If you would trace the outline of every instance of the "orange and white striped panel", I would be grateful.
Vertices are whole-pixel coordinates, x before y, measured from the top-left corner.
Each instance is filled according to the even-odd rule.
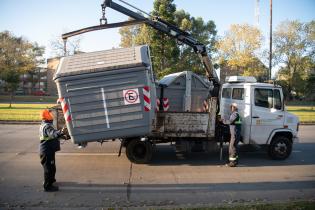
[[[167,98],[163,98],[163,109],[164,111],[168,111],[169,109],[169,99]]]
[[[151,105],[150,92],[150,88],[148,86],[144,86],[143,89],[144,105],[144,109],[147,113],[148,112],[151,110]]]
[[[156,98],[156,112],[158,112],[160,107],[160,102],[159,98]]]
[[[71,117],[69,108],[66,102],[65,98],[59,98],[57,101],[57,103],[61,103],[61,106],[63,111],[64,117],[67,122],[71,121]]]

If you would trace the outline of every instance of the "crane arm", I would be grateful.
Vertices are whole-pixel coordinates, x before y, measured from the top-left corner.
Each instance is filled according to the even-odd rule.
[[[208,79],[213,82],[214,87],[217,93],[213,95],[218,95],[218,90],[220,86],[219,80],[214,69],[210,58],[207,52],[205,45],[201,43],[196,40],[187,32],[182,30],[176,26],[161,19],[162,18],[156,17],[148,18],[125,7],[119,4],[118,4],[111,0],[105,0],[104,2],[105,6],[111,8],[136,20],[141,21],[155,29],[173,38],[174,38],[180,42],[185,44],[193,48],[194,52],[198,54],[205,68]]]
[[[92,31],[112,28],[144,23],[148,25],[156,30],[161,32],[175,39],[181,43],[183,43],[193,48],[194,52],[198,55],[202,62],[206,71],[206,74],[208,78],[213,84],[214,87],[211,94],[214,98],[219,96],[220,83],[216,73],[213,67],[210,57],[207,52],[206,46],[198,41],[192,37],[190,33],[182,30],[176,26],[158,17],[152,17],[151,15],[147,14],[150,17],[146,17],[139,13],[133,11],[117,3],[112,0],[104,0],[104,3],[102,4],[103,16],[100,20],[100,25],[85,28],[67,33],[62,35],[65,45],[65,53],[66,51],[66,42],[68,38],[73,36]],[[105,8],[108,7],[121,13],[132,18],[133,20],[123,22],[107,24],[107,20],[105,17]],[[118,0],[134,8],[143,13],[140,9],[136,8],[123,0]]]

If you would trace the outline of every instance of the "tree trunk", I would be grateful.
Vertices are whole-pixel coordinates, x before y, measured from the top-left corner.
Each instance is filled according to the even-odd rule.
[[[12,107],[13,93],[13,90],[11,90],[10,93],[10,101],[9,108],[13,108]]]

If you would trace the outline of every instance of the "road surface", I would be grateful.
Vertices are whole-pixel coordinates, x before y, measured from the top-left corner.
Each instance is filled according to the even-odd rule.
[[[281,161],[269,160],[265,152],[241,152],[240,166],[236,168],[230,168],[223,166],[223,162],[219,160],[217,153],[211,154],[198,154],[187,157],[176,156],[171,146],[165,145],[159,145],[151,163],[144,165],[131,164],[124,154],[118,158],[117,154],[119,147],[118,141],[103,144],[93,143],[83,150],[78,148],[70,142],[65,142],[62,146],[62,151],[57,153],[57,181],[61,191],[54,193],[46,193],[42,191],[42,170],[37,152],[38,144],[38,125],[8,125],[0,124],[0,209],[17,209],[21,208],[32,209],[94,209],[100,207],[127,207],[133,209],[153,207],[184,207],[210,206],[264,202],[283,202],[295,200],[315,200],[315,160],[314,156],[315,148],[315,126],[300,126],[300,143],[294,145],[293,153],[287,160]]]

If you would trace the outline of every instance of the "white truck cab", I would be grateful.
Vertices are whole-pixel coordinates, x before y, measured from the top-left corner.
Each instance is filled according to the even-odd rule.
[[[256,79],[253,77],[231,76],[226,79],[227,83],[223,84],[221,91],[220,113],[223,118],[228,118],[230,114],[230,104],[235,102],[238,106],[238,110],[242,120],[242,140],[244,144],[267,145],[270,157],[274,159],[286,159],[290,154],[292,150],[292,144],[298,140],[297,133],[298,133],[299,121],[298,117],[286,111],[284,104],[284,99],[282,89],[280,86],[266,83],[257,83]]]

